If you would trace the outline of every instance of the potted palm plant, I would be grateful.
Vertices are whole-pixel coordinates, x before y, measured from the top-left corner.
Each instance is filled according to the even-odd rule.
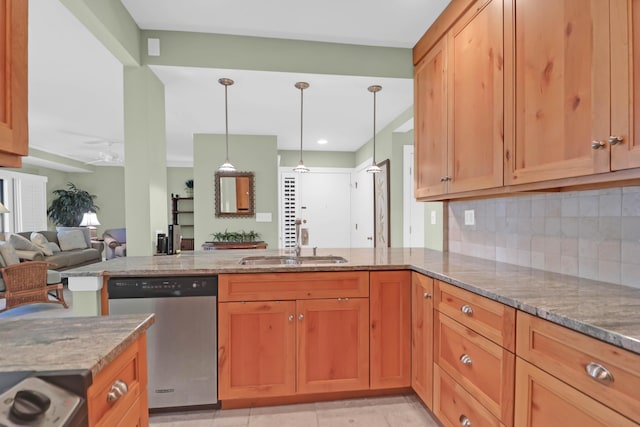
[[[69,182],[66,189],[59,189],[52,191],[56,197],[51,203],[47,211],[48,218],[56,225],[66,227],[77,227],[82,221],[84,213],[89,212],[95,212],[100,209],[94,202],[97,196],[79,188],[74,184]]]

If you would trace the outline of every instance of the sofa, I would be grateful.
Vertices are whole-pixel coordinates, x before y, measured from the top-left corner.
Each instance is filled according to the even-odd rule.
[[[57,231],[20,232],[9,236],[9,241],[13,246],[21,260],[44,261],[54,264],[51,268],[58,271],[62,271],[102,261],[102,253],[105,246],[100,242],[91,242],[89,229],[81,227],[63,228]]]
[[[107,260],[119,257],[126,257],[126,228],[116,228],[114,229],[109,229],[104,231],[103,235],[103,239],[106,249],[106,258]]]

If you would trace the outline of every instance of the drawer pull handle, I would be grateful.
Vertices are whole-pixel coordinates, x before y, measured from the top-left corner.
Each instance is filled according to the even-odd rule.
[[[125,382],[120,380],[116,380],[108,393],[107,398],[107,402],[115,402],[123,396],[128,392],[128,387]]]
[[[464,427],[471,427],[472,425],[472,424],[468,417],[464,416],[466,415],[461,415],[459,419],[460,425]]]
[[[295,320],[294,319],[294,315],[292,314],[288,316],[288,320],[291,321]]]
[[[462,364],[469,366],[473,364],[471,357],[467,354],[462,354],[459,359]]]
[[[614,380],[613,376],[607,368],[595,362],[591,362],[584,367],[586,371],[590,377],[602,383],[607,384],[611,384]]]
[[[301,322],[304,318],[304,316],[301,312],[298,316],[298,318]]]
[[[423,295],[424,300],[425,299],[427,299],[431,298],[432,295],[428,293],[425,292]]]
[[[473,315],[473,311],[472,307],[466,304],[461,307],[462,314],[463,313],[468,316],[469,316]]]

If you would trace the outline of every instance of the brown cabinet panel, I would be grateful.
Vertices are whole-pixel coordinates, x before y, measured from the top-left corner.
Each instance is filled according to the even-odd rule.
[[[610,128],[609,1],[559,0],[545,0],[533,2],[524,0],[507,0],[509,13],[506,17],[514,45],[507,62],[514,67],[513,117],[514,141],[505,153],[508,169],[505,173],[505,184],[516,184],[587,175],[609,171],[609,149],[607,143],[600,149],[592,149],[592,141],[607,141]]]
[[[303,300],[297,301],[298,354],[298,393],[311,393],[369,389],[369,302],[367,298],[342,298],[336,299]]]
[[[275,302],[227,303],[219,303],[218,356],[219,386],[219,396],[221,400],[226,399],[290,395],[295,393],[295,351],[296,339],[295,302],[291,301]]]
[[[28,1],[18,0],[2,0],[0,11],[0,20],[3,34],[0,38],[1,47],[0,52],[0,166],[21,167],[21,156],[28,155],[28,87],[27,74],[28,26],[27,22],[28,8]]]
[[[411,382],[411,271],[379,271],[370,273],[370,389],[381,389],[399,387],[409,387]]]
[[[416,393],[429,409],[433,409],[433,366],[434,362],[433,351],[433,336],[434,332],[433,317],[433,300],[434,288],[433,279],[418,273],[412,272],[411,280],[412,290],[412,330],[411,345],[412,349],[411,370],[411,386]]]
[[[543,371],[517,357],[516,368],[516,383],[515,416],[514,425],[520,427],[629,427],[638,425],[621,415]]]

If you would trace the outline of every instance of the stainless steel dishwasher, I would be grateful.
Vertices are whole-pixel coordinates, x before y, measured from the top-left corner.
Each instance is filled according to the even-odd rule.
[[[170,408],[179,408],[217,404],[217,329],[216,324],[217,276],[198,277],[192,276],[186,277],[132,277],[110,278],[108,282],[109,304],[110,314],[156,313],[155,323],[147,332],[148,388],[149,409]]]

